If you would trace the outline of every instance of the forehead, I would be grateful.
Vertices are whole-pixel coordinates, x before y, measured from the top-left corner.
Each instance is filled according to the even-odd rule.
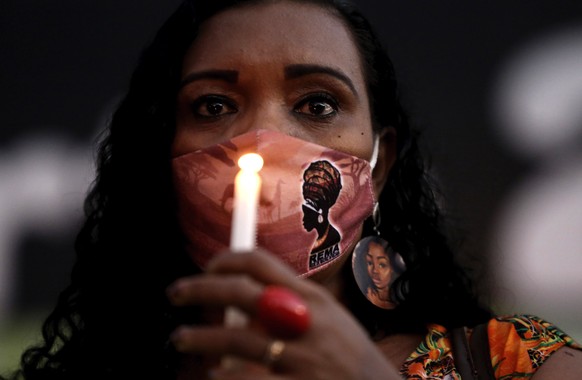
[[[255,4],[233,8],[219,13],[203,23],[198,36],[189,49],[185,58],[184,65],[185,70],[202,69],[219,66],[235,66],[242,62],[251,64],[268,62],[285,64],[294,63],[309,63],[331,65],[340,68],[352,77],[363,77],[358,51],[350,32],[341,19],[333,11],[314,4],[288,1],[280,1]]]
[[[387,255],[382,246],[374,242],[370,242],[368,246],[368,255],[373,256],[378,256],[387,257]]]

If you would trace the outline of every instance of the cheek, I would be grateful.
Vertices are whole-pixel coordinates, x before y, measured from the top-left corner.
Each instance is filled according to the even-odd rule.
[[[390,278],[391,274],[391,272],[389,268],[387,268],[382,270],[382,275],[383,279],[387,280],[388,279]]]
[[[174,158],[185,153],[194,151],[203,147],[203,142],[198,138],[198,134],[192,131],[187,114],[188,111],[185,106],[179,106],[176,117],[176,125],[171,147],[171,153]]]
[[[330,142],[322,145],[327,145],[336,150],[344,152],[356,157],[370,161],[373,152],[374,140],[374,134],[371,124],[356,124],[355,122],[350,124],[343,130],[333,134],[330,138]]]

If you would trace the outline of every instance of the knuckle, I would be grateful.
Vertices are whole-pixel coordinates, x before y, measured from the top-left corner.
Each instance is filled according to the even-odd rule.
[[[227,351],[236,354],[246,353],[248,345],[248,340],[243,335],[239,334],[229,334],[226,344]]]
[[[226,281],[224,292],[228,295],[228,299],[238,299],[248,293],[248,292],[253,286],[253,281],[246,275],[240,275],[230,276]]]

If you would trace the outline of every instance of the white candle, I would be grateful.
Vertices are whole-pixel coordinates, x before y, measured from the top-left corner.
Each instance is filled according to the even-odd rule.
[[[249,153],[240,157],[238,162],[240,169],[235,178],[235,184],[230,248],[233,252],[249,251],[254,249],[256,244],[256,229],[257,213],[261,183],[261,179],[258,173],[263,165],[263,160],[260,155],[253,153]]]
[[[235,184],[230,249],[236,253],[251,251],[256,247],[256,234],[257,214],[261,183],[261,179],[258,173],[263,165],[263,160],[260,155],[253,153],[249,153],[240,157],[238,163],[241,170],[237,174],[235,178]],[[232,306],[226,308],[225,312],[224,321],[225,326],[230,327],[245,327],[248,323],[248,319],[246,315],[238,309]],[[240,362],[231,357],[224,357],[222,363],[223,367],[229,369],[235,369],[241,365]]]

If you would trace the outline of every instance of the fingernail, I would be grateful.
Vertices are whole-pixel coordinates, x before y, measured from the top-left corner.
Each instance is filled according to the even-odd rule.
[[[166,289],[166,295],[170,301],[178,301],[181,290],[181,287],[179,283],[176,282],[172,284]]]
[[[214,380],[228,378],[228,376],[224,369],[218,368],[212,368],[207,371],[207,378],[211,380]]]
[[[184,331],[183,327],[178,327],[170,334],[169,339],[170,341],[177,351],[181,351],[182,341],[182,335]]]

